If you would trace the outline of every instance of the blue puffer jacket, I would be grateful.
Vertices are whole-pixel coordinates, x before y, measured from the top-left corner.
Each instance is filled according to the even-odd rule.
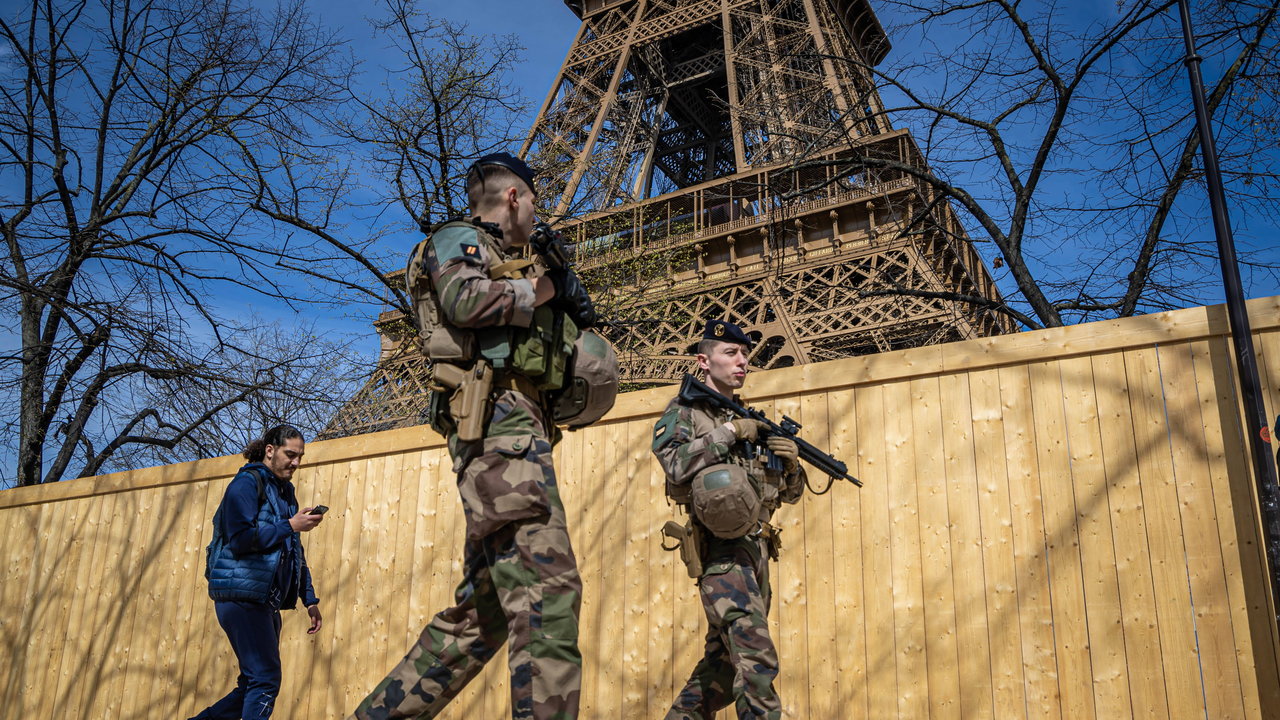
[[[206,573],[210,597],[216,601],[234,600],[264,603],[276,608],[293,608],[300,597],[307,606],[317,603],[299,535],[289,526],[289,519],[298,511],[292,483],[278,479],[262,463],[250,463],[241,468],[229,485],[213,520],[213,538],[206,551]]]

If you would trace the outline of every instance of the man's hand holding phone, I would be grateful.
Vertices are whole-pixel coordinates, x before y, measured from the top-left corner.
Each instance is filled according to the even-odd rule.
[[[329,509],[325,506],[321,505],[302,508],[288,521],[294,532],[306,532],[311,530],[317,526],[323,519],[323,513]]]

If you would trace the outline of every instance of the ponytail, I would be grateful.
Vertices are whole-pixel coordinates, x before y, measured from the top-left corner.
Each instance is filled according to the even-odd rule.
[[[265,457],[265,449],[268,445],[279,447],[289,440],[294,438],[303,439],[301,432],[291,425],[282,424],[269,429],[260,437],[252,441],[243,452],[243,456],[250,462],[262,462]]]

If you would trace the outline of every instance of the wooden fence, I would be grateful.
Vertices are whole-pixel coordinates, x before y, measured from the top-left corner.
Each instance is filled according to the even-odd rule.
[[[1278,645],[1267,587],[1223,307],[1212,307],[856,358],[752,375],[746,396],[768,412],[796,417],[810,441],[847,460],[866,488],[843,483],[779,511],[785,546],[776,570],[772,627],[783,665],[778,684],[788,718],[1268,718],[1280,716]],[[235,666],[201,576],[211,517],[238,459],[223,458],[0,492],[0,718],[185,718],[229,689]],[[319,635],[307,636],[304,612],[285,613],[285,680],[276,716],[286,719],[342,718],[403,654],[431,614],[447,605],[460,574],[461,508],[440,440],[421,427],[311,444],[296,480],[301,499],[333,507],[322,526],[304,537],[326,621]],[[555,454],[583,581],[583,718],[661,718],[700,653],[704,620],[693,587],[675,556],[660,549],[656,529],[671,516],[649,448],[652,424],[671,389],[626,394],[604,423],[569,435]],[[1250,303],[1269,412],[1274,416],[1280,394],[1280,297]],[[505,657],[498,657],[451,707],[447,718],[509,717]]]

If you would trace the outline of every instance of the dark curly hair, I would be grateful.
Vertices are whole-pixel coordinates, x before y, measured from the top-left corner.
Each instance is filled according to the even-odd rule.
[[[282,424],[269,429],[260,437],[251,442],[243,452],[243,456],[250,462],[261,462],[265,457],[265,449],[268,445],[279,447],[289,440],[295,438],[305,441],[300,431],[288,424]]]

